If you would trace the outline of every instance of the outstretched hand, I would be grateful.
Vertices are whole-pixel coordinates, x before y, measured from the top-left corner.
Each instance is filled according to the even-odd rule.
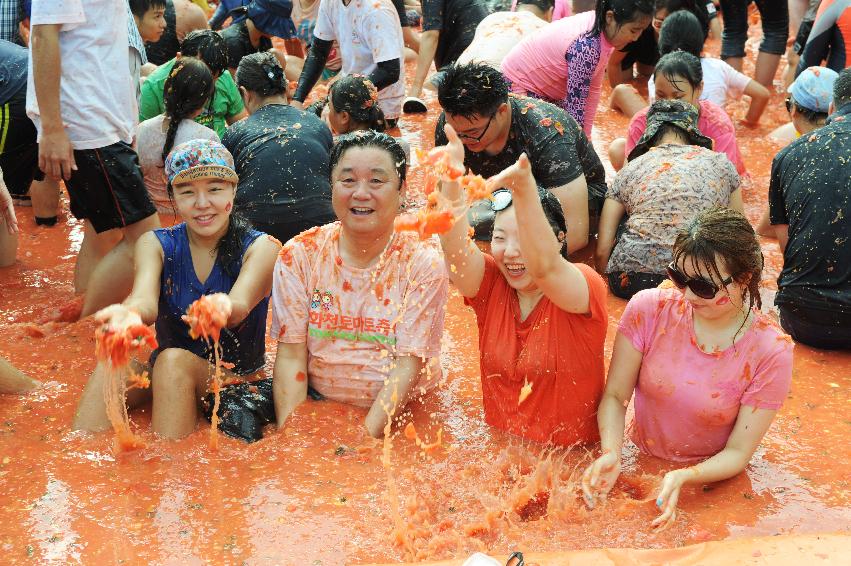
[[[506,188],[510,190],[514,193],[529,194],[527,193],[537,194],[537,184],[532,172],[531,165],[525,152],[523,153],[514,164],[511,165],[498,174],[488,179],[487,184],[491,191],[494,191],[501,188]]]
[[[620,459],[612,452],[608,451],[594,461],[585,471],[582,478],[582,489],[585,501],[589,509],[593,509],[598,502],[604,501],[614,485],[620,473],[621,467]]]
[[[4,182],[1,173],[0,175],[0,216],[5,222],[7,230],[9,234],[14,234],[18,232],[17,221],[13,205],[12,198]]]
[[[104,330],[111,332],[120,332],[136,326],[141,326],[143,323],[139,314],[122,304],[113,304],[98,311],[94,316],[95,320],[103,323]]]
[[[656,503],[661,512],[659,516],[651,522],[651,526],[658,532],[666,529],[675,522],[677,515],[676,509],[681,487],[685,482],[686,474],[690,473],[690,469],[676,469],[665,474]]]

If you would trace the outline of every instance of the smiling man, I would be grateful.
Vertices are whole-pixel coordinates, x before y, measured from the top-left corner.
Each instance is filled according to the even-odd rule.
[[[606,192],[605,171],[591,143],[573,118],[560,108],[539,100],[509,94],[508,84],[500,72],[484,63],[470,63],[448,67],[438,88],[438,99],[444,111],[438,120],[435,135],[435,146],[445,145],[447,141],[443,129],[447,121],[457,131],[465,149],[465,166],[477,174],[487,177],[495,175],[515,162],[523,152],[529,157],[534,177],[542,187],[551,191],[560,201],[566,217],[568,251],[573,252],[587,245],[589,232],[596,232],[596,223]],[[469,216],[478,240],[490,241],[493,214],[488,205],[473,207]]]

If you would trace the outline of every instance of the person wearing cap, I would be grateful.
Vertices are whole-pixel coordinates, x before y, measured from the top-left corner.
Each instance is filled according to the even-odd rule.
[[[158,347],[147,362],[133,360],[128,368],[138,374],[149,371],[152,384],[148,390],[133,390],[126,400],[131,408],[151,396],[153,403],[151,426],[154,432],[171,439],[181,438],[196,429],[199,401],[207,391],[214,364],[213,345],[200,338],[191,338],[187,324],[182,318],[191,304],[202,296],[210,295],[216,309],[228,317],[219,342],[221,360],[231,369],[223,369],[225,381],[254,381],[263,377],[266,320],[272,281],[272,271],[281,243],[255,230],[232,210],[238,179],[230,153],[219,143],[208,140],[192,140],[174,148],[165,162],[168,191],[183,222],[172,227],[154,230],[143,235],[136,244],[134,285],[130,296],[120,304],[112,305],[96,313],[96,319],[108,329],[119,331],[132,325],[155,324]],[[102,393],[106,367],[99,362],[84,390],[75,415],[74,428],[93,431],[105,430],[110,426]],[[241,430],[236,426],[225,417],[222,429],[232,434]]]
[[[141,88],[141,98],[139,108],[139,121],[143,122],[165,113],[164,91],[165,83],[172,73],[177,60],[183,56],[196,57],[201,60],[209,67],[215,81],[215,90],[212,97],[201,113],[193,118],[197,123],[215,131],[218,136],[223,136],[228,126],[247,116],[240,94],[231,74],[226,72],[228,61],[224,40],[219,33],[211,30],[197,30],[188,34],[181,45],[181,51],[177,57],[157,68],[147,79]]]
[[[845,69],[838,74],[833,86],[833,111],[823,126],[798,139],[779,152],[772,162],[768,199],[769,221],[783,253],[783,268],[778,278],[778,291],[774,303],[779,307],[781,325],[796,341],[818,348],[851,350],[851,255],[851,193],[848,188],[851,177],[851,69]]]
[[[833,85],[838,75],[836,71],[825,67],[810,67],[802,72],[788,88],[788,95],[785,102],[787,111],[790,116],[790,122],[773,130],[769,136],[787,144],[801,136],[806,135],[825,124],[833,97]]]
[[[361,1],[347,0],[325,0],[320,5],[311,46],[297,85],[291,104],[300,108],[322,74],[334,41],[338,42],[342,66],[341,75],[356,74],[366,75],[379,91],[378,103],[384,113],[390,127],[394,127],[401,113],[405,87],[404,42],[398,13],[390,0]]]
[[[228,67],[233,75],[243,57],[249,54],[267,51],[274,53],[288,73],[288,80],[296,80],[300,74],[301,58],[288,56],[272,46],[272,37],[288,40],[296,38],[296,28],[291,18],[292,0],[252,0],[247,6],[232,12],[233,23],[220,32],[225,41],[228,57]]]
[[[181,43],[189,33],[195,30],[208,29],[206,15],[200,7],[189,0],[165,0],[159,3],[153,1],[152,5],[164,5],[165,9],[163,14],[165,22],[165,29],[156,41],[152,42],[146,38],[145,48],[147,61],[155,65],[162,65],[176,57],[180,50]]]
[[[603,351],[608,322],[605,281],[589,266],[567,260],[565,219],[559,202],[550,191],[539,188],[525,152],[517,161],[488,181],[494,188],[491,205],[495,215],[490,255],[483,252],[468,237],[469,223],[462,213],[450,231],[439,236],[452,283],[475,313],[479,332],[480,369],[485,420],[489,425],[531,441],[566,446],[598,440],[595,414],[603,389],[604,365]],[[445,125],[446,149],[453,166],[464,169],[464,146],[451,125]],[[458,182],[443,181],[440,190],[452,203],[465,200]]]
[[[666,279],[666,268],[672,260],[672,247],[678,231],[697,213],[716,207],[726,207],[743,212],[739,175],[725,155],[712,151],[712,141],[697,129],[697,109],[685,102],[663,100],[653,103],[648,113],[647,127],[629,157],[629,163],[618,173],[607,194],[600,220],[595,259],[598,272],[607,276],[610,289],[615,296],[628,299],[642,289],[654,288]]]

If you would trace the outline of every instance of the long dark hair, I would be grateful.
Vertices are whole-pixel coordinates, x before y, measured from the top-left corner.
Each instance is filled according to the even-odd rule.
[[[181,57],[175,63],[164,84],[163,100],[165,109],[164,115],[170,119],[161,156],[164,162],[173,147],[178,128],[181,121],[191,116],[206,105],[212,96],[215,86],[212,73],[207,65],[199,59],[192,57]]]
[[[286,94],[287,90],[287,81],[284,70],[275,55],[270,52],[258,52],[242,58],[237,68],[236,75],[236,84],[263,97]]]
[[[396,171],[400,179],[400,184],[405,181],[407,166],[405,151],[395,138],[385,133],[372,130],[361,130],[339,136],[332,147],[330,155],[330,170],[332,174],[336,165],[348,149],[355,147],[373,147],[385,150],[390,156],[393,161]]]
[[[329,90],[329,98],[336,112],[347,112],[355,122],[366,124],[368,129],[382,132],[386,131],[386,122],[383,112],[377,103],[378,91],[371,81],[365,75],[353,74],[342,77],[333,83]]]
[[[691,12],[684,10],[680,10],[667,16],[660,29],[657,45],[660,56],[679,50],[689,53],[700,58],[704,45],[705,36],[698,18]]]
[[[594,25],[588,34],[593,35],[602,34],[606,26],[606,13],[611,10],[613,13],[615,22],[619,28],[625,24],[633,21],[642,16],[652,16],[654,12],[654,4],[653,0],[597,0],[595,11],[595,20]]]

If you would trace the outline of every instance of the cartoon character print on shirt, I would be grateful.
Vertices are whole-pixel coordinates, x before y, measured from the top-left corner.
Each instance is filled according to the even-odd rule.
[[[311,296],[310,308],[315,309],[319,308],[321,303],[321,295],[319,289],[314,289],[314,290]]]
[[[324,309],[331,312],[333,304],[333,296],[329,291],[325,291],[321,297],[322,307]]]

